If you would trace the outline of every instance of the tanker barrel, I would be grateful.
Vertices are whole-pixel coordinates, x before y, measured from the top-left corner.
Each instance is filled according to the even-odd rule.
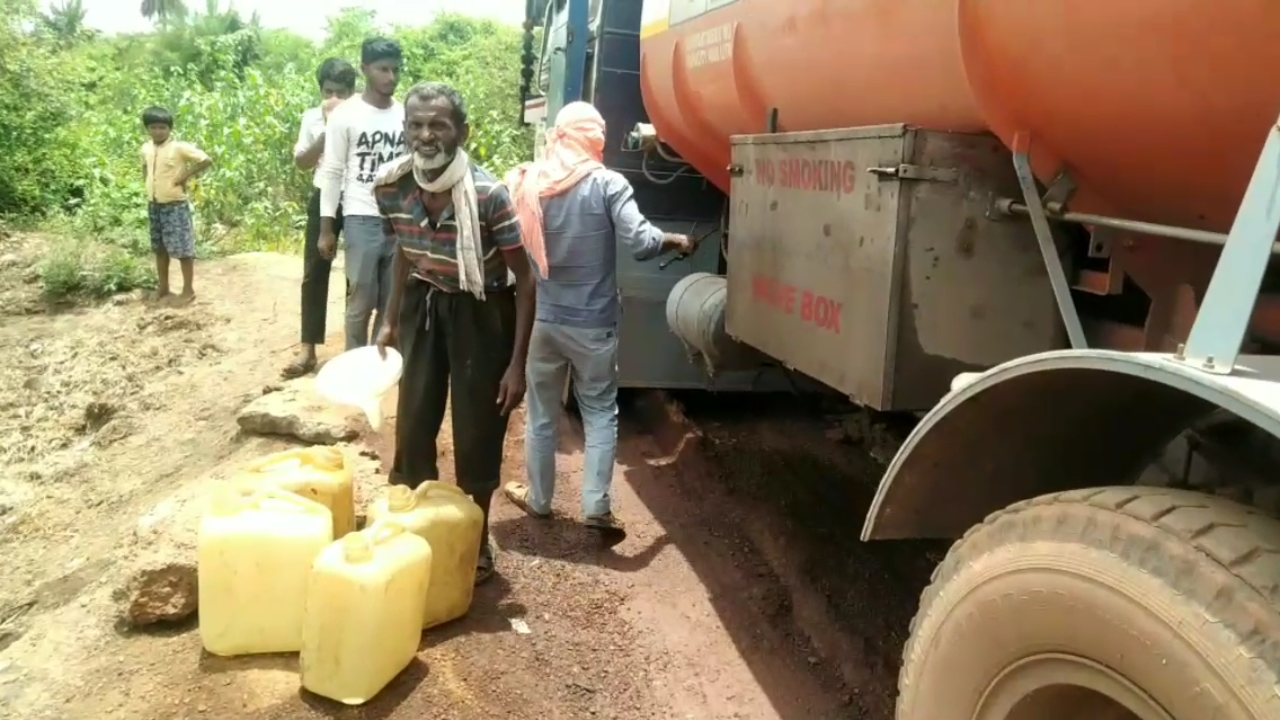
[[[701,359],[709,375],[724,371],[745,370],[755,368],[767,360],[761,353],[734,340],[727,332],[725,326],[725,313],[727,301],[727,279],[723,276],[702,272],[690,274],[678,281],[669,294],[666,303],[666,316],[669,328],[682,342],[693,357]]]

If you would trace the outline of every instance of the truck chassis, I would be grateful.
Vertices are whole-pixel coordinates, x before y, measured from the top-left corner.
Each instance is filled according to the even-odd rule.
[[[778,133],[778,108],[770,109],[763,133],[732,138],[731,185],[720,236],[693,255],[693,269],[643,275],[644,287],[667,287],[665,323],[690,357],[688,365],[648,360],[633,385],[753,390],[765,369],[807,388],[820,385],[874,411],[923,413],[888,467],[862,529],[863,541],[943,537],[956,541],[921,598],[899,679],[898,720],[1071,720],[1089,716],[1120,720],[1276,720],[1280,713],[1280,355],[1252,354],[1259,314],[1280,316],[1258,301],[1280,229],[1280,124],[1271,127],[1229,235],[1070,211],[1073,179],[1062,173],[1042,192],[1031,169],[1030,136],[1020,135],[1006,148],[989,135],[932,132],[903,125]],[[565,101],[601,99],[615,139],[619,120],[640,124],[605,160],[631,171],[642,206],[673,209],[661,222],[670,231],[706,226],[714,188],[678,208],[669,201],[696,189],[640,112],[619,110],[639,97],[639,82],[610,75],[600,40],[639,31],[639,2],[529,1],[529,31],[545,21],[551,90],[543,101],[526,92],[526,105],[548,121]],[[1141,328],[1081,312],[1081,296],[1118,297],[1127,278],[1162,271]],[[621,335],[643,336],[647,359],[658,342],[644,322]],[[1112,250],[1153,241],[1155,259]],[[638,151],[663,169],[656,180],[636,159]],[[663,195],[654,188],[672,183],[684,189]]]
[[[1258,720],[1280,717],[1280,524],[1276,518],[1274,465],[1247,473],[1244,444],[1220,448],[1220,474],[1199,488],[1188,473],[1142,473],[1173,439],[1200,419],[1228,413],[1270,439],[1280,437],[1280,357],[1239,354],[1280,225],[1280,124],[1272,127],[1186,343],[1172,353],[1133,353],[1085,348],[1069,295],[1057,294],[1074,348],[1018,358],[957,382],[957,387],[926,414],[896,455],[882,481],[862,533],[863,540],[915,537],[958,538],[922,597],[900,676],[899,720],[951,717],[1055,720],[1091,716],[1160,720],[1217,717]],[[1021,151],[1014,150],[1028,208],[1051,273],[1061,273],[1042,202]]]

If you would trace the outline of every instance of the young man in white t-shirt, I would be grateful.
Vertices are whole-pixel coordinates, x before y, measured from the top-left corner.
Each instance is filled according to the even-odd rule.
[[[301,287],[301,348],[299,356],[282,370],[282,376],[287,379],[299,377],[313,371],[317,365],[316,346],[325,342],[329,283],[332,259],[321,255],[319,248],[320,226],[320,165],[325,142],[325,127],[328,113],[339,103],[353,95],[357,72],[349,62],[336,58],[328,58],[317,68],[316,79],[321,93],[322,105],[307,109],[302,115],[298,139],[294,149],[295,164],[302,170],[314,170],[313,181],[314,188],[307,209],[307,222],[304,237],[304,272]],[[341,232],[341,206],[335,213],[334,234]]]
[[[320,174],[320,231],[318,245],[321,254],[332,259],[336,251],[338,206],[342,203],[342,228],[346,243],[344,253],[345,272],[348,282],[345,322],[347,350],[371,344],[370,321],[374,314],[372,332],[375,338],[384,320],[383,315],[391,285],[395,241],[383,231],[383,222],[373,194],[373,183],[380,167],[405,153],[403,105],[394,98],[401,70],[402,50],[396,42],[383,38],[369,38],[362,44],[361,65],[365,86],[361,96],[342,103],[328,117]]]

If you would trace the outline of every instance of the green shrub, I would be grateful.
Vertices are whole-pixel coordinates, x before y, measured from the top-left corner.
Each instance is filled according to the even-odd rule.
[[[149,259],[130,252],[123,248],[105,243],[67,238],[58,238],[49,243],[38,269],[44,295],[53,301],[74,298],[97,299],[140,288],[155,288],[156,275]]]
[[[318,102],[313,71],[326,56],[337,55],[357,64],[359,43],[371,34],[390,34],[405,46],[406,64],[401,90],[422,79],[451,81],[467,96],[474,126],[469,151],[494,172],[502,173],[531,154],[531,133],[518,124],[520,29],[454,15],[441,15],[426,27],[381,29],[369,11],[349,10],[330,20],[330,35],[319,45],[287,32],[263,29],[230,9],[167,19],[151,34],[101,38],[84,27],[71,2],[39,17],[33,0],[0,0],[0,169],[0,213],[14,228],[40,220],[49,232],[77,238],[51,244],[41,272],[49,296],[109,294],[152,284],[143,173],[139,152],[146,138],[139,115],[147,105],[164,105],[176,115],[175,136],[197,144],[214,158],[214,167],[192,186],[200,256],[259,250],[298,251],[312,176],[293,167],[292,152],[302,111]]]

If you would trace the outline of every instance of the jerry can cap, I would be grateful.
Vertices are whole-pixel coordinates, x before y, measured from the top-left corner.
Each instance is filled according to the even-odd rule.
[[[342,552],[344,560],[348,563],[354,564],[368,562],[373,558],[373,549],[372,544],[364,531],[347,534],[342,540]]]
[[[388,509],[394,512],[405,512],[413,510],[416,505],[416,495],[411,489],[403,485],[392,485],[388,488],[387,495],[387,499]]]

